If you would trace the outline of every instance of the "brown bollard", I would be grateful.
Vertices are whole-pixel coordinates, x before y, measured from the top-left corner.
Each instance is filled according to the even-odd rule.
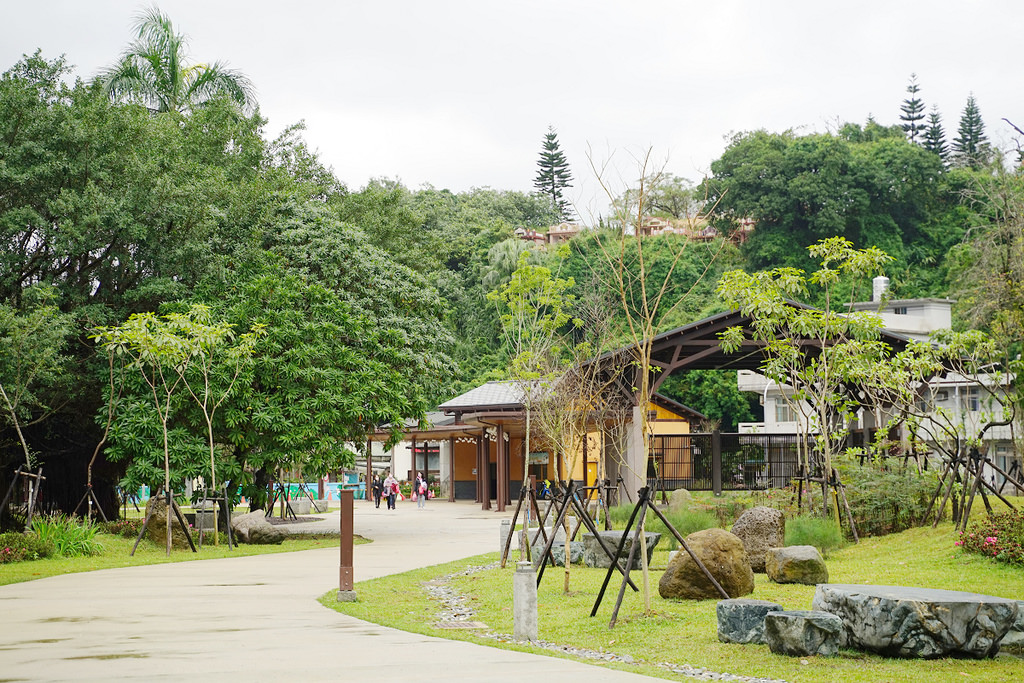
[[[353,602],[357,600],[353,579],[353,547],[354,543],[353,520],[353,490],[340,490],[340,551],[339,590],[337,596],[337,602]]]

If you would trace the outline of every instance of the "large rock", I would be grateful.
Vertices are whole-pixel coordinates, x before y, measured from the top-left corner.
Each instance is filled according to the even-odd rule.
[[[688,490],[684,489],[676,489],[671,492],[669,496],[669,509],[685,509],[689,507],[692,502],[692,496]]]
[[[751,594],[754,588],[754,576],[747,560],[743,545],[739,538],[727,531],[715,528],[696,532],[686,538],[687,544],[732,599]],[[669,563],[659,582],[659,593],[663,598],[676,599],[693,599],[722,598],[718,592],[686,551],[682,549]]]
[[[161,496],[152,496],[147,503],[146,512],[150,519],[147,529],[147,537],[159,546],[166,546],[166,529],[168,510],[165,497]],[[180,524],[177,517],[172,510],[171,515],[172,547],[182,549],[191,547],[186,536],[187,533]],[[178,508],[176,501],[173,508]]]
[[[763,506],[757,506],[742,513],[732,527],[732,533],[741,539],[748,555],[748,560],[753,571],[761,573],[765,572],[765,554],[771,548],[776,548],[784,545],[785,532],[785,516],[781,511]]]
[[[253,544],[279,544],[286,538],[287,534],[268,522],[263,511],[255,511],[232,518],[231,526],[235,537],[241,542]]]
[[[773,653],[794,656],[835,656],[840,648],[844,622],[836,615],[821,611],[783,611],[767,613],[764,619],[765,640]]]
[[[611,564],[611,560],[606,552],[602,548],[595,535],[591,533],[584,533],[582,537],[584,548],[583,562],[586,566],[591,567],[608,568]],[[626,541],[619,556],[619,563],[625,570],[633,542],[633,531],[612,530],[598,532],[601,538],[610,551],[614,553],[624,533],[628,534]],[[653,532],[644,532],[646,539],[647,561],[649,567],[655,546],[660,542],[661,534]],[[634,558],[633,569],[641,569],[641,558],[639,548]]]
[[[248,540],[249,544],[268,545],[273,545],[280,544],[286,539],[287,535],[283,530],[270,524],[264,525],[256,525],[250,528]]]
[[[737,599],[722,600],[717,603],[716,610],[718,626],[718,637],[721,642],[730,643],[747,644],[752,643],[761,644],[765,643],[764,629],[765,617],[769,612],[784,611],[781,605],[769,601],[741,598]]]
[[[808,545],[769,549],[766,554],[765,568],[769,579],[777,583],[795,583],[809,585],[816,585],[828,582],[828,572],[825,563],[816,547]]]
[[[1006,651],[1019,653],[1024,652],[1024,601],[1017,601],[1018,607],[1018,611],[1016,620],[1001,642],[1000,649]]]
[[[827,611],[840,616],[845,626],[843,646],[858,648],[889,656],[916,658],[932,658],[954,656],[981,658],[994,656],[999,649],[1001,641],[1013,626],[1019,611],[1018,603],[1013,600],[965,592],[910,587],[824,584],[818,586],[812,605],[814,609]]]
[[[570,559],[572,564],[577,564],[583,561],[584,555],[584,543],[580,541],[574,541],[570,543]],[[550,549],[551,555],[555,566],[564,566],[565,558],[565,547],[564,543],[553,543]],[[532,555],[535,564],[539,566],[540,562],[540,558],[543,552],[544,548],[543,544],[539,544],[532,547]]]

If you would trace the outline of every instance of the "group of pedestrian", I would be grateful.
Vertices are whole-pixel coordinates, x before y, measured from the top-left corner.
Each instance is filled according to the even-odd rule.
[[[399,494],[399,484],[389,470],[384,478],[377,474],[374,475],[371,487],[376,509],[380,507],[381,499],[385,500],[387,509],[395,509],[396,501]],[[424,508],[426,501],[430,496],[429,487],[426,476],[419,472],[413,485],[413,493],[417,501],[417,508]]]
[[[399,491],[398,482],[389,471],[386,476],[383,480],[379,475],[375,474],[372,484],[372,490],[376,508],[379,508],[382,498],[385,500],[387,509],[395,510],[396,501]]]

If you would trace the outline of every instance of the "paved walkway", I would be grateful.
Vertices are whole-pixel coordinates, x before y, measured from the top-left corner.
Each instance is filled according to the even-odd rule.
[[[518,681],[543,678],[561,683],[659,680],[570,661],[407,633],[370,624],[324,608],[314,599],[338,584],[339,550],[333,549],[117,569],[69,575],[0,587],[0,681],[183,680],[256,681]],[[355,503],[355,531],[376,541],[355,547],[354,571],[356,581],[453,560],[497,549],[501,514],[481,511],[478,505],[432,501],[424,511],[405,501],[393,512],[358,499]],[[336,511],[323,524],[338,528]]]

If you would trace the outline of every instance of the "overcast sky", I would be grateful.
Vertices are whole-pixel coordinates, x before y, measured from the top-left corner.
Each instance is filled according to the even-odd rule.
[[[968,95],[974,92],[992,142],[1011,146],[1011,129],[1000,119],[1005,116],[1024,128],[1024,89],[1018,81],[1024,1],[879,1],[632,1],[484,0],[266,1],[164,0],[157,4],[189,38],[192,61],[226,60],[253,80],[270,137],[298,120],[306,121],[308,143],[348,186],[358,188],[374,177],[396,178],[414,189],[426,183],[460,192],[475,186],[531,191],[543,134],[553,125],[577,180],[572,194],[584,218],[603,204],[587,157],[610,166],[606,175],[616,191],[636,176],[634,159],[649,148],[669,172],[698,181],[722,152],[730,133],[757,129],[813,131],[834,130],[837,121],[896,123],[910,73],[917,73],[925,106],[938,105],[951,141]],[[119,0],[2,0],[0,64],[5,71],[24,54],[40,48],[48,58],[64,54],[79,76],[88,78],[113,61],[132,37],[133,17],[149,3]]]

